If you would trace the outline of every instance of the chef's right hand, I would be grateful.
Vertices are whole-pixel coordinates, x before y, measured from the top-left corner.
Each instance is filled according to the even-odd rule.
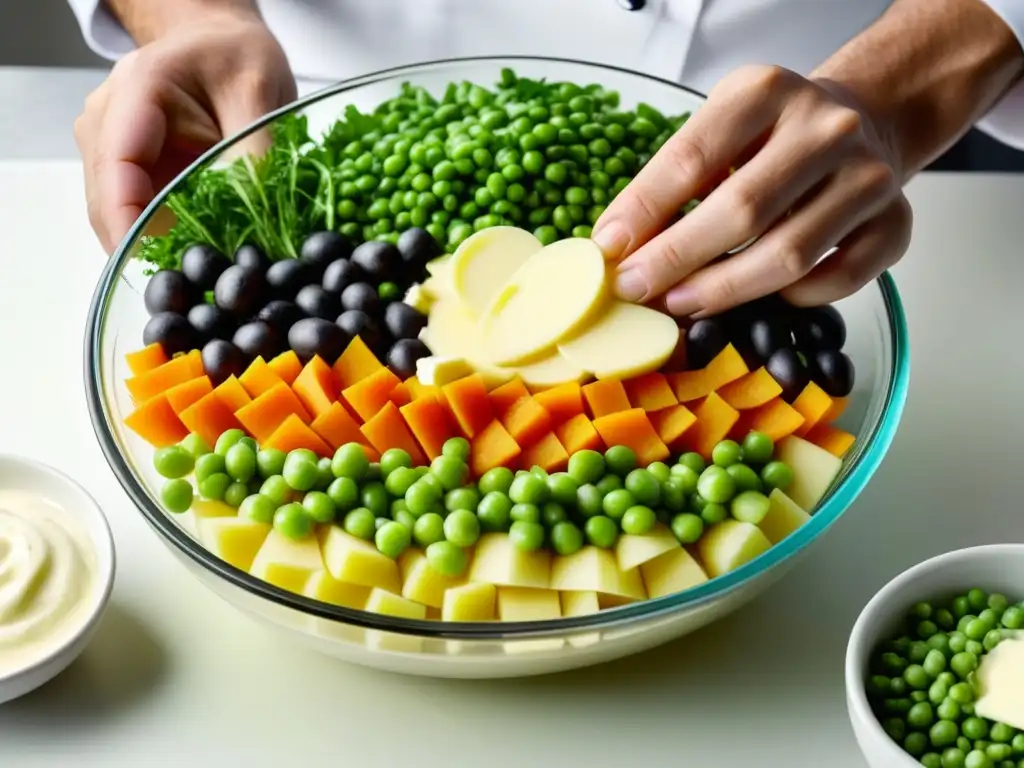
[[[195,18],[125,56],[114,67],[106,81],[86,99],[84,111],[75,122],[75,137],[84,162],[86,194],[90,221],[108,254],[113,251],[154,196],[195,158],[225,136],[232,135],[260,117],[296,98],[296,84],[283,50],[256,12],[232,10]]]

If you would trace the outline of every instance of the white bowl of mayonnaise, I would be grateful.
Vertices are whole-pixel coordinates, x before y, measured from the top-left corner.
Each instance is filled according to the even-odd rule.
[[[890,737],[873,711],[866,692],[867,681],[872,674],[871,663],[882,642],[902,634],[909,611],[920,602],[942,603],[976,588],[987,594],[1000,593],[1016,605],[1024,598],[1024,544],[996,544],[962,549],[938,556],[914,566],[892,580],[876,594],[864,609],[853,628],[847,650],[845,676],[848,711],[858,745],[871,768],[913,768],[922,764],[923,756],[913,757]],[[1024,632],[1004,632],[1008,637],[993,652],[982,658],[980,667],[969,676],[978,698],[973,704],[979,714],[1018,728],[1024,727],[1024,690],[1020,682],[1024,677]],[[945,739],[932,739],[933,734],[923,724],[918,730],[930,739],[925,751],[938,756],[965,745],[945,744]],[[942,765],[953,764],[953,756],[948,755]],[[940,729],[950,730],[946,723]]]
[[[62,473],[41,463],[0,453],[0,704],[15,699],[53,679],[81,654],[97,626],[110,595],[115,571],[114,547],[109,525],[99,506],[81,486]]]

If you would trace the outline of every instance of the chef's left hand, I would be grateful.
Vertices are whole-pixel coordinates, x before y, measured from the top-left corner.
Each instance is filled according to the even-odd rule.
[[[826,81],[809,80],[782,68],[757,66],[736,70],[713,89],[707,100],[608,207],[595,226],[593,236],[609,259],[619,260],[616,287],[621,298],[644,303],[661,296],[672,315],[706,316],[779,290],[795,305],[819,305],[850,295],[896,262],[908,248],[913,214],[901,190],[903,176],[897,154],[889,147],[882,130],[844,93]],[[697,196],[703,200],[690,214],[672,224],[682,205]],[[722,259],[717,258],[753,239],[759,238],[745,250]]]

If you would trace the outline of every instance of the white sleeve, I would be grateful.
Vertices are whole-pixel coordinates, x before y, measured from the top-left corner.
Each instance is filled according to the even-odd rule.
[[[1024,80],[1016,84],[992,110],[976,126],[996,139],[1014,148],[1024,150]],[[1024,48],[1024,0],[984,0],[1008,25]]]
[[[91,50],[101,56],[110,60],[115,60],[136,48],[131,38],[100,0],[68,0],[71,8],[77,19],[84,38]]]

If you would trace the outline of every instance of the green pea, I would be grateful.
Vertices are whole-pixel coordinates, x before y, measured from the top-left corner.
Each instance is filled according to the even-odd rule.
[[[466,510],[456,510],[448,515],[444,520],[443,527],[445,538],[457,546],[464,547],[470,547],[474,545],[480,536],[480,522],[478,518],[473,512]]]
[[[1010,743],[1016,734],[1016,730],[1013,727],[1003,723],[996,722],[991,726],[989,737],[991,741],[1004,744]]]
[[[391,521],[385,524],[375,531],[374,540],[377,548],[382,554],[396,560],[411,543],[411,533],[410,529],[399,523]]]
[[[929,728],[934,721],[934,712],[932,706],[927,702],[921,702],[913,705],[907,715],[907,723],[914,728],[923,730]]]
[[[247,482],[255,475],[257,466],[256,464],[257,456],[248,445],[237,443],[229,448],[225,454],[225,466],[228,474],[235,480],[243,483]]]
[[[1024,628],[1024,610],[1017,606],[1011,606],[1004,611],[1001,617],[1001,623],[1006,629],[1016,630]]]
[[[989,725],[984,719],[977,717],[969,717],[962,722],[960,727],[962,732],[965,737],[974,741],[985,739],[989,736]]]
[[[552,548],[558,555],[567,556],[573,554],[583,547],[584,539],[584,534],[574,523],[567,521],[557,523],[550,531],[550,540]]]
[[[449,541],[440,540],[427,545],[425,552],[427,561],[432,570],[445,576],[454,577],[463,573],[467,567],[468,559],[464,550]]]
[[[571,506],[576,504],[576,495],[580,484],[571,476],[566,472],[560,472],[550,475],[547,479],[548,495],[551,500],[563,506]]]
[[[459,437],[455,437],[447,439],[442,447],[442,455],[456,459],[464,462],[468,461],[470,454],[470,444],[465,438]]]
[[[200,456],[211,453],[212,449],[206,441],[199,435],[195,433],[189,433],[179,444],[180,447],[191,455],[194,459],[198,459]]]
[[[985,753],[990,760],[998,762],[1010,758],[1013,753],[1012,749],[1008,744],[994,743],[986,746]]]
[[[357,507],[346,514],[343,520],[343,527],[346,532],[355,537],[369,541],[374,540],[374,536],[376,529],[375,518],[372,512],[364,507]]]
[[[360,505],[366,507],[377,517],[384,516],[388,513],[389,505],[389,500],[387,492],[383,484],[379,481],[372,481],[365,484],[360,491]],[[410,511],[415,515],[415,511],[410,507]]]
[[[412,528],[412,539],[421,547],[426,548],[435,543],[445,540],[444,527],[444,520],[438,513],[427,513],[414,521]]]
[[[738,463],[743,460],[743,451],[739,444],[732,440],[723,440],[716,444],[712,450],[712,462],[719,467],[726,468]]]
[[[919,690],[923,690],[928,688],[932,681],[922,666],[917,664],[911,664],[904,672],[903,678],[912,689]]]
[[[401,468],[411,468],[412,462],[410,455],[404,450],[396,448],[386,450],[382,455],[380,459],[381,473],[385,479],[395,470]]]
[[[540,523],[541,519],[541,511],[539,507],[533,504],[520,503],[513,506],[510,511],[509,515],[512,523],[521,522]]]
[[[189,510],[193,502],[194,492],[192,484],[187,480],[180,478],[173,478],[164,483],[161,490],[161,500],[165,508],[170,512],[180,514]]]
[[[258,523],[269,524],[273,523],[273,517],[279,505],[267,496],[257,493],[246,497],[239,506],[239,516]]]
[[[516,520],[511,525],[509,533],[510,539],[514,546],[523,551],[531,552],[539,549],[543,546],[545,537],[545,529],[540,523],[521,520]]]
[[[509,491],[509,497],[515,504],[540,504],[547,500],[548,490],[546,480],[531,472],[515,477]]]
[[[295,540],[305,539],[313,532],[313,521],[303,506],[297,503],[290,503],[278,508],[275,513],[273,519],[274,528],[285,537]]]
[[[982,642],[985,651],[992,651],[1004,638],[1003,633],[998,629],[993,629],[986,634]]]
[[[970,612],[970,605],[967,596],[958,596],[953,601],[951,610],[956,618],[959,619],[966,615]]]
[[[635,535],[643,535],[648,533],[654,528],[656,521],[656,516],[653,510],[647,506],[641,505],[636,505],[627,509],[621,519],[621,526],[624,533]]]
[[[756,464],[764,465],[771,461],[774,451],[774,443],[768,435],[762,432],[752,431],[745,436],[742,446],[744,460]]]
[[[543,245],[548,245],[558,240],[558,233],[553,226],[545,225],[537,228],[533,234]]]
[[[510,470],[504,467],[498,467],[487,471],[478,482],[478,486],[480,493],[486,495],[493,492],[503,493],[507,495],[514,479],[514,473]]]
[[[947,609],[944,608],[936,610],[934,620],[941,629],[948,631],[953,629],[956,625],[956,621],[951,612]]]
[[[705,469],[701,474],[698,481],[698,492],[700,496],[710,502],[724,504],[731,500],[736,491],[735,482],[725,469],[716,464]]]
[[[791,484],[793,480],[793,470],[786,464],[779,461],[771,461],[762,468],[761,474],[761,478],[765,485],[773,489],[786,490]]]
[[[726,468],[727,473],[733,478],[738,492],[749,491],[762,491],[763,487],[762,481],[755,471],[745,464],[741,463],[735,463]]]
[[[444,506],[447,511],[450,512],[460,509],[475,511],[481,498],[479,493],[474,487],[455,488],[447,492],[444,499]]]
[[[899,718],[886,718],[881,724],[883,729],[890,737],[893,741],[900,742],[905,738],[906,732],[906,724],[904,720]]]
[[[184,448],[179,445],[160,447],[154,452],[153,463],[154,467],[159,474],[168,479],[174,479],[183,478],[193,471],[195,464],[195,457]]]
[[[689,466],[682,464],[675,464],[670,469],[670,481],[678,484],[682,492],[688,496],[696,492],[700,474]]]
[[[942,753],[941,760],[941,764],[942,768],[964,768],[966,756],[964,752],[958,747],[949,747]]]
[[[198,488],[199,492],[202,497],[209,500],[223,501],[228,488],[231,484],[231,478],[225,473],[214,473],[198,483]]]
[[[221,456],[225,456],[229,448],[238,443],[243,438],[247,436],[242,429],[233,428],[225,431],[219,436],[215,444],[214,451]]]
[[[661,484],[655,475],[646,469],[634,469],[625,477],[625,488],[631,493],[638,503],[652,507],[659,504],[661,497]]]
[[[308,456],[295,452],[291,452],[286,459],[282,475],[290,487],[297,491],[306,491],[313,488],[318,478],[318,469],[316,460],[310,460]]]
[[[957,721],[961,716],[961,708],[959,704],[952,699],[947,697],[938,706],[936,713],[939,719]]]
[[[627,509],[635,505],[638,502],[630,491],[623,489],[616,489],[611,491],[603,497],[601,507],[604,514],[614,520],[621,520]]]
[[[705,503],[699,514],[704,523],[709,526],[722,522],[728,518],[729,514],[727,509],[724,505],[716,503]]]
[[[980,589],[975,588],[968,591],[966,597],[971,610],[975,612],[980,612],[988,607],[988,596]]]
[[[576,506],[579,513],[583,517],[588,518],[602,513],[603,509],[603,495],[594,484],[584,484],[579,486],[576,497]]]
[[[338,448],[332,459],[332,471],[335,477],[346,477],[358,483],[366,478],[370,463],[362,446],[356,443],[348,443]]]
[[[611,548],[614,544],[618,536],[618,527],[612,519],[603,515],[596,515],[587,520],[584,529],[587,541],[594,546],[602,548]]]
[[[263,495],[269,498],[276,504],[280,506],[288,502],[292,494],[292,490],[285,480],[281,475],[276,475],[266,479],[261,486],[259,492]]]
[[[541,509],[541,522],[547,528],[553,528],[556,524],[564,521],[568,519],[568,514],[564,505],[558,502],[550,501],[545,503]]]
[[[929,730],[929,738],[933,747],[938,748],[944,748],[954,744],[959,734],[957,726],[955,722],[944,720],[939,720],[933,724]]]
[[[770,502],[768,497],[757,491],[749,490],[740,493],[732,499],[730,509],[732,516],[737,520],[758,525],[767,515],[770,508]]]
[[[249,493],[248,484],[236,481],[230,483],[225,490],[223,497],[224,503],[233,508],[237,509]]]
[[[919,757],[925,753],[928,747],[928,740],[925,734],[917,732],[913,732],[906,735],[903,743],[903,747],[906,752],[912,756]]]
[[[681,455],[677,461],[677,464],[688,467],[699,476],[706,469],[706,464],[703,458],[699,453],[693,452],[686,452]]]
[[[975,654],[966,651],[955,654],[950,661],[949,665],[952,672],[962,679],[966,679],[968,675],[976,670],[978,666],[978,660]]]
[[[482,498],[477,509],[477,515],[482,529],[489,532],[500,532],[508,530],[511,520],[510,516],[513,502],[509,497],[493,491]],[[537,479],[533,476],[529,475],[533,479]]]
[[[964,652],[973,655],[979,659],[984,652],[984,648],[981,642],[968,639],[966,643]]]
[[[949,697],[954,701],[961,705],[972,703],[974,700],[974,689],[969,683],[963,682],[958,682],[950,687],[949,692]]]
[[[570,457],[568,465],[568,474],[581,486],[590,483],[597,483],[604,475],[606,471],[606,465],[604,457],[598,452],[591,450],[583,450],[577,452]]]
[[[414,517],[418,517],[429,512],[438,511],[442,499],[443,491],[439,483],[431,482],[432,475],[425,475],[409,487],[405,494],[405,500],[409,510]]]
[[[337,513],[337,509],[333,502],[327,494],[319,491],[309,491],[303,498],[302,505],[312,520],[317,523],[328,523],[333,521]]]
[[[938,632],[938,628],[936,624],[930,620],[926,620],[918,623],[916,630],[919,637],[924,640],[928,640]]]
[[[613,491],[624,488],[624,484],[622,479],[616,475],[609,474],[600,479],[595,486],[603,497]]]
[[[408,490],[419,480],[420,476],[418,472],[410,467],[400,465],[385,474],[384,486],[388,493],[396,497],[404,497]],[[347,480],[349,478],[338,478]]]
[[[635,452],[627,446],[618,445],[610,447],[604,454],[605,467],[607,471],[624,478],[637,467],[637,458]]]

